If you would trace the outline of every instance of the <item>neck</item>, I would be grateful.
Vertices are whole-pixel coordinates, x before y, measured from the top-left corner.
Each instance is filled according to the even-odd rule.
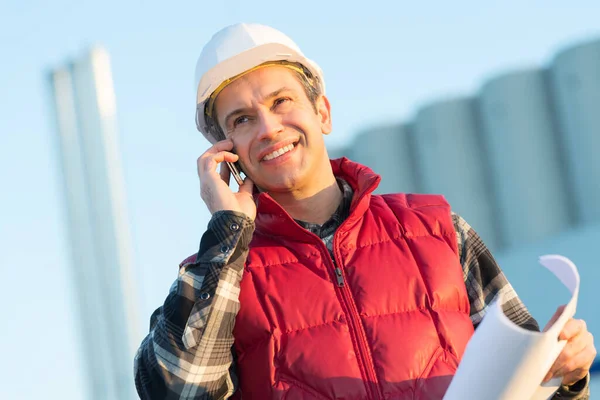
[[[299,191],[280,193],[269,193],[272,198],[284,208],[292,218],[306,222],[318,224],[322,225],[333,215],[340,203],[343,196],[341,191],[333,174],[331,174],[331,179],[328,179],[322,187],[316,190],[306,191]]]

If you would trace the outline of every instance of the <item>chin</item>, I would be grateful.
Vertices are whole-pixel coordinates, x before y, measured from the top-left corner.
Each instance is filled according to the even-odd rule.
[[[297,188],[299,182],[298,177],[283,177],[279,176],[269,179],[269,178],[262,180],[261,184],[257,184],[263,191],[270,192],[288,192],[293,190]]]
[[[263,185],[259,185],[259,186],[262,190],[263,191],[269,193],[284,193],[293,191],[295,187],[293,184],[278,184],[270,182],[270,183]]]

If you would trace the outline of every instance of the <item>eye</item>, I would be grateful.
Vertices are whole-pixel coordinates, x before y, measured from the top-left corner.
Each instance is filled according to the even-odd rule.
[[[239,117],[234,120],[233,125],[235,127],[239,125],[249,121],[249,117],[244,115]]]
[[[274,101],[273,106],[274,108],[286,102],[289,102],[291,99],[287,97],[281,97],[283,98],[278,98]]]

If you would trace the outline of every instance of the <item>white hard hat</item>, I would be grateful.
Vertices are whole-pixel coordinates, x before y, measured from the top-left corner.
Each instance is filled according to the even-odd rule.
[[[318,83],[321,93],[325,95],[325,86],[322,71],[316,63],[305,57],[296,44],[287,36],[281,32],[268,26],[257,24],[238,23],[225,28],[216,33],[204,47],[196,64],[195,79],[197,94],[196,120],[197,128],[212,144],[218,141],[209,135],[204,115],[205,106],[206,102],[211,100],[211,96],[217,89],[221,90],[233,78],[260,65],[270,61],[284,61],[300,64],[310,71]]]

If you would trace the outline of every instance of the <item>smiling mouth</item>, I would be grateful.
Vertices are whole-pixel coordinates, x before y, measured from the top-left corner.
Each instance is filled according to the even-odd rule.
[[[275,159],[290,151],[294,149],[295,145],[296,144],[292,143],[280,149],[268,154],[263,157],[263,161],[267,161]]]

